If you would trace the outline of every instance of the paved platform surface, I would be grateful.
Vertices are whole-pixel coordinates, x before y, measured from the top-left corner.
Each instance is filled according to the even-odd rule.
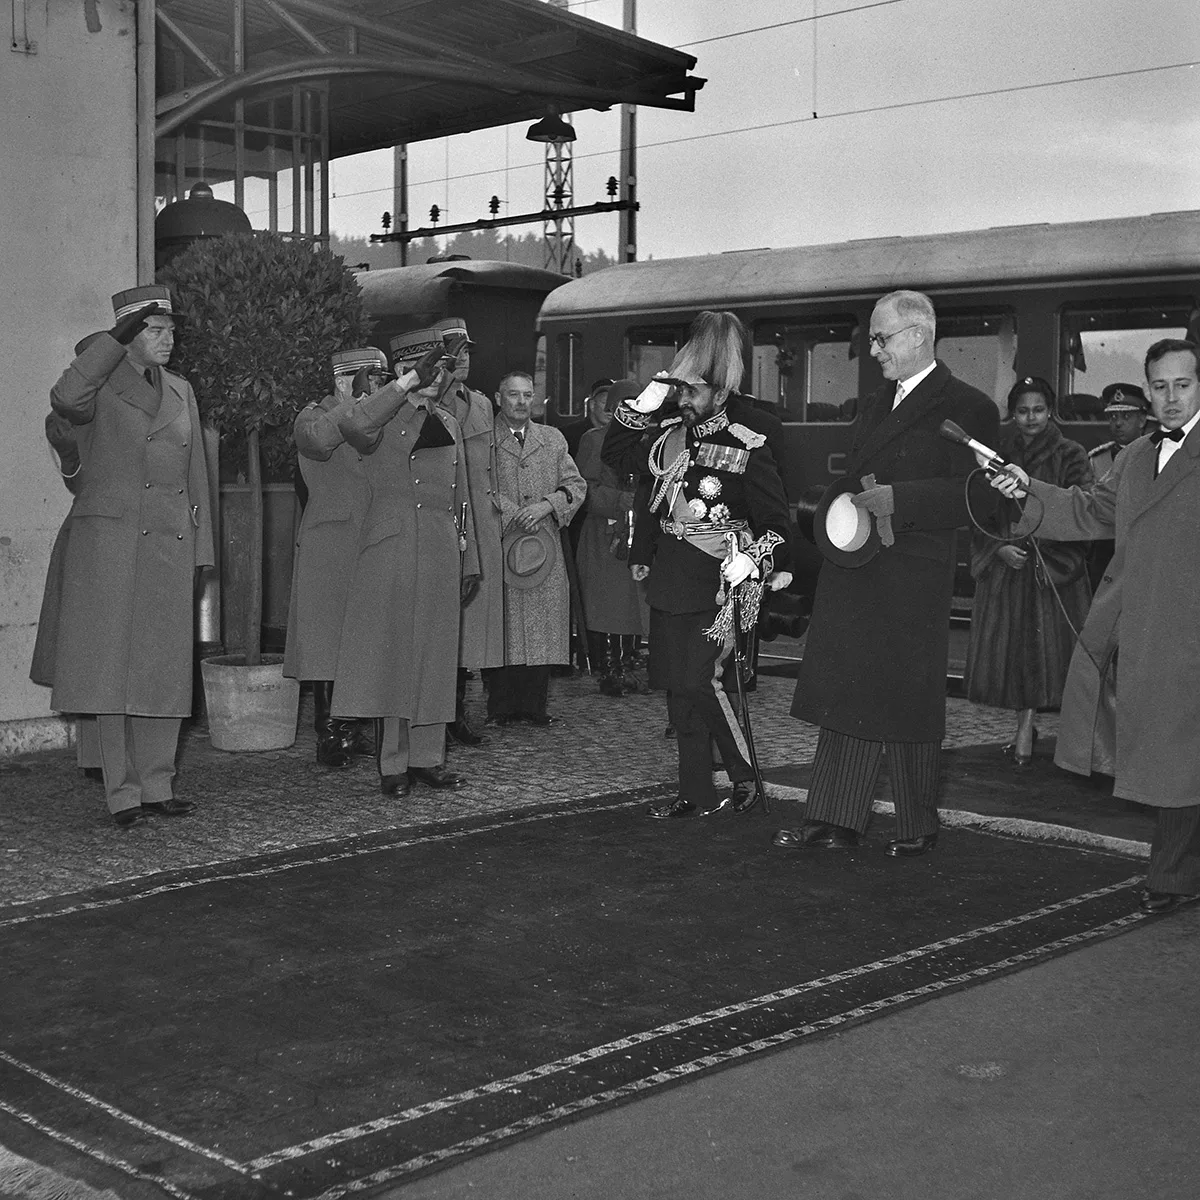
[[[1194,1139],[1196,1038],[1199,915],[1194,908],[1063,959],[846,1033],[737,1068],[538,1137],[396,1190],[395,1196],[581,1197],[804,1196],[854,1197],[1189,1196],[1200,1194],[1200,1153]],[[334,773],[316,766],[306,712],[295,748],[256,755],[228,755],[212,749],[201,726],[190,729],[181,752],[178,793],[202,805],[193,817],[118,830],[107,815],[98,786],[82,779],[66,751],[0,760],[0,913],[94,886],[208,864],[235,863],[255,854],[672,781],[675,745],[662,737],[666,710],[661,695],[602,698],[587,677],[552,681],[551,708],[563,723],[546,730],[519,726],[490,731],[485,747],[455,750],[451,764],[471,777],[470,787],[450,795],[419,788],[402,802],[380,796],[371,761]],[[1066,776],[1060,792],[1048,753],[1057,718],[1041,715],[1037,789],[1016,785],[998,746],[1011,735],[1012,715],[949,698],[947,746],[959,753],[995,758],[997,785],[973,797],[979,810],[1026,820],[1050,819],[1064,828],[1148,841],[1152,818]],[[817,733],[787,716],[792,681],[765,675],[752,702],[761,760],[786,794],[802,795]],[[130,1198],[157,1195],[23,1126],[0,1118],[0,1144]],[[784,800],[770,819],[754,814],[765,836],[797,812]]]

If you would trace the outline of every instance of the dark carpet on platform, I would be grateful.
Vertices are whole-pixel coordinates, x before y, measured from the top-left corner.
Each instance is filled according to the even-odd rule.
[[[648,821],[626,795],[578,806],[385,835],[122,885],[0,912],[0,1092],[6,1111],[189,1197],[333,1197],[437,1168],[457,1158],[765,1051],[1010,970],[1135,923],[1137,864],[1116,856],[947,829],[934,855],[901,863],[881,853],[889,822],[877,821],[867,846],[851,853],[773,851],[764,816],[667,823]]]

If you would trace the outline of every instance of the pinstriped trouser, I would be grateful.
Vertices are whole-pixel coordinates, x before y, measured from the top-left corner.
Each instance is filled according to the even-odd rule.
[[[892,794],[897,813],[897,839],[910,839],[938,831],[937,801],[940,778],[941,742],[886,742],[861,739],[821,726],[806,807],[806,819],[838,825],[864,834],[870,817],[872,800],[882,763],[882,755],[886,749],[889,764]]]
[[[1159,808],[1146,879],[1146,885],[1150,890],[1182,894],[1200,892],[1200,805],[1176,808]]]

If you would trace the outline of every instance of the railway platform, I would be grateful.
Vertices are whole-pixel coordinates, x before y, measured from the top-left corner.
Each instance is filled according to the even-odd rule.
[[[1042,714],[1034,770],[1016,776],[999,753],[1011,716],[947,698],[946,835],[936,854],[899,868],[880,854],[889,821],[884,791],[867,848],[846,858],[771,855],[770,831],[800,817],[817,732],[787,716],[792,684],[785,665],[764,672],[751,706],[774,810],[711,825],[642,821],[641,805],[670,792],[675,762],[660,694],[602,697],[587,676],[552,681],[553,727],[487,729],[487,744],[451,756],[470,784],[453,794],[417,787],[402,803],[381,795],[369,759],[337,773],[316,766],[306,704],[296,747],[253,755],[216,752],[198,725],[183,739],[177,792],[200,805],[194,816],[119,830],[67,751],[0,760],[0,969],[9,977],[0,1038],[0,1196],[10,1159],[79,1184],[79,1200],[107,1191],[125,1198],[390,1197],[962,1197],[1195,1195],[1200,1163],[1191,1129],[1198,910],[1145,920],[1133,897],[1153,818],[1052,767],[1056,714]]]

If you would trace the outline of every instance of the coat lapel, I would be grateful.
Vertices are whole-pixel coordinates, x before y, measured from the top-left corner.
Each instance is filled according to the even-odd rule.
[[[126,359],[119,364],[109,379],[108,384],[120,397],[122,401],[137,408],[153,419],[160,409],[160,397],[157,389],[149,384],[141,373]]]
[[[159,372],[162,385],[161,399],[158,404],[157,411],[152,417],[150,432],[158,431],[177,419],[186,408],[186,396],[180,381],[164,370]],[[147,390],[152,392],[156,391],[142,380]]]
[[[847,474],[854,474],[889,442],[903,433],[940,403],[945,385],[950,377],[949,369],[939,361],[934,370],[894,409],[890,408],[895,392],[892,385],[877,392],[870,408],[865,416],[876,424],[867,434],[859,449],[847,466]]]
[[[1156,479],[1154,473],[1158,450],[1148,437],[1142,440],[1144,444],[1130,448],[1131,459],[1135,448],[1138,456],[1130,462],[1126,472],[1133,472],[1130,478],[1131,523],[1164,499],[1185,479],[1190,477],[1197,469],[1200,458],[1199,424],[1188,435]]]

